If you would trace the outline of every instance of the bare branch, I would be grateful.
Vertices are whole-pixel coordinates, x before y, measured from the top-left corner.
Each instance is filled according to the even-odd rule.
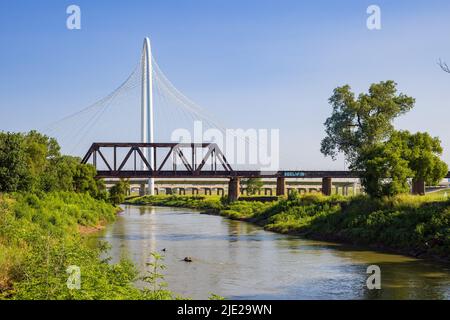
[[[447,73],[450,73],[450,67],[446,64],[448,63],[446,63],[440,59],[439,60],[438,64],[443,71]]]

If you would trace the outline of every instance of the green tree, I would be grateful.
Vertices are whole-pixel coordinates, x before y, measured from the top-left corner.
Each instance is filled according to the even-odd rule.
[[[90,194],[93,198],[98,198],[99,194],[98,186],[97,182],[95,178],[96,174],[96,170],[94,166],[89,164],[78,164],[75,169],[73,176],[73,181],[74,191],[82,193],[86,193]]]
[[[32,179],[32,183],[31,190],[42,190],[42,186],[43,180],[45,180],[47,176],[49,167],[53,165],[52,160],[57,159],[60,155],[60,147],[56,140],[40,133],[33,130],[23,135],[25,152],[29,169],[31,171]]]
[[[390,196],[400,193],[404,193],[409,190],[409,186],[407,182],[408,177],[411,177],[413,173],[408,165],[408,161],[403,158],[403,149],[398,144],[402,141],[393,141],[389,143],[380,143],[369,148],[364,148],[359,155],[354,165],[360,170],[361,183],[368,194],[375,197]]]
[[[111,187],[109,191],[109,199],[112,204],[116,205],[124,202],[126,196],[129,189],[129,182],[130,181],[121,179],[118,183]]]
[[[47,191],[58,190],[69,191],[73,191],[81,193],[88,193],[93,197],[97,199],[107,200],[108,196],[105,185],[103,181],[95,178],[96,174],[96,170],[91,164],[81,164],[81,159],[77,157],[67,156],[61,156],[51,160],[52,165],[46,174],[46,179],[49,180]]]
[[[326,156],[331,156],[334,160],[339,153],[343,153],[349,165],[350,170],[361,172],[361,182],[368,194],[374,196],[390,195],[406,191],[408,187],[407,178],[412,173],[402,151],[397,149],[396,143],[402,144],[402,141],[393,141],[389,144],[385,144],[395,131],[393,124],[394,119],[413,108],[415,100],[401,93],[397,93],[396,83],[391,80],[370,85],[369,93],[362,93],[356,98],[349,85],[336,88],[329,101],[333,108],[332,115],[325,121],[326,136],[321,143],[321,152]]]
[[[439,156],[442,155],[443,150],[439,139],[431,137],[428,133],[418,133],[412,134],[408,131],[393,131],[388,141],[376,145],[369,148],[364,148],[359,155],[357,166],[361,171],[361,179],[367,193],[375,197],[388,196],[406,192],[410,189],[407,178],[411,178],[415,181],[423,180],[426,184],[433,185],[438,184],[441,179],[444,178],[448,171],[448,167],[446,163],[441,160]]]
[[[61,156],[56,158],[48,160],[49,164],[46,169],[41,180],[41,189],[46,192],[57,191],[74,191],[74,176],[77,167],[80,163],[80,159],[75,157],[69,156]]]
[[[413,173],[411,177],[416,181],[422,180],[429,185],[436,185],[444,178],[448,171],[448,165],[443,161],[440,158],[443,152],[440,140],[436,137],[431,137],[428,133],[417,132],[419,133],[412,134],[408,131],[397,131],[392,134],[388,143],[396,145],[402,148],[402,157],[408,162],[408,166]]]
[[[107,201],[109,196],[104,180],[100,179],[96,179],[97,193],[96,199],[104,200]],[[129,185],[130,184],[126,185],[129,186]],[[127,190],[129,188],[128,186]]]
[[[248,192],[248,194],[253,195],[257,193],[261,189],[263,185],[263,181],[259,178],[249,178],[245,180],[246,187]]]
[[[10,192],[26,190],[30,187],[32,180],[32,175],[27,162],[27,157],[24,146],[24,140],[22,135],[17,133],[4,133],[0,132],[0,192]]]
[[[40,133],[36,131],[32,130],[23,136],[25,145],[25,150],[31,170],[34,175],[39,175],[44,171],[47,164],[47,160],[56,158],[60,156],[60,147],[56,140]]]
[[[393,120],[413,108],[415,101],[414,99],[403,94],[397,94],[396,83],[392,81],[387,81],[370,85],[369,93],[362,93],[356,98],[350,87],[346,85],[335,89],[329,101],[333,109],[332,114],[325,122],[326,136],[321,143],[321,151],[324,155],[329,156],[335,159],[338,153],[343,153],[347,161],[351,164],[355,163],[362,149],[368,148],[388,139],[390,135],[394,130],[393,124]]]
[[[21,191],[30,191],[34,192],[39,191],[49,192],[54,191],[74,191],[82,193],[89,193],[92,197],[107,200],[107,193],[104,183],[100,180],[95,180],[96,170],[92,165],[85,164],[81,164],[79,158],[68,156],[61,156],[60,151],[60,147],[55,139],[39,133],[36,131],[31,131],[25,134],[19,133],[6,133],[0,132],[0,191],[6,192]]]

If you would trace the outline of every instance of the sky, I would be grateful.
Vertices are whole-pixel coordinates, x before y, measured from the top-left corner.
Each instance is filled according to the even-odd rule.
[[[394,122],[398,128],[413,131],[427,131],[441,139],[444,149],[444,160],[450,164],[450,131],[447,126],[450,115],[450,75],[440,70],[437,61],[441,58],[450,62],[450,2],[446,0],[418,1],[368,1],[360,0],[338,1],[261,0],[127,1],[1,0],[0,5],[0,131],[25,131],[42,128],[51,123],[87,106],[115,89],[130,73],[138,63],[144,37],[151,37],[153,53],[160,67],[178,89],[205,109],[228,128],[280,129],[280,161],[283,169],[345,169],[343,158],[333,161],[320,153],[320,142],[324,135],[324,121],[332,113],[328,100],[336,86],[349,84],[356,93],[365,92],[371,83],[387,80],[397,81],[399,91],[416,98],[416,108]],[[72,3],[81,8],[81,30],[70,30],[66,28],[67,8]],[[374,4],[381,8],[381,30],[369,30],[366,25],[368,6]],[[139,136],[139,121],[122,123],[117,117],[110,135],[132,132]],[[140,105],[128,106],[138,113]]]

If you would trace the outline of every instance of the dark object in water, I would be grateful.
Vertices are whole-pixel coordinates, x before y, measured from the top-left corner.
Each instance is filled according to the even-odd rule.
[[[188,262],[192,262],[192,258],[190,257],[185,257],[183,260],[183,261]]]
[[[160,251],[166,252],[166,248],[164,248]]]

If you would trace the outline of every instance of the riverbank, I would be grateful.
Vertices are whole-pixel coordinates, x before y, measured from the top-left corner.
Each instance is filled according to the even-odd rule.
[[[112,265],[106,260],[100,259],[101,253],[108,249],[105,243],[93,248],[89,243],[89,234],[114,220],[119,209],[101,200],[97,200],[86,194],[70,192],[52,192],[36,194],[26,193],[0,194],[0,299],[153,299],[169,299],[174,298],[170,292],[161,288],[157,290],[139,289],[133,285],[139,276],[136,267],[129,261],[124,259],[118,263]],[[76,276],[71,278],[67,272],[69,265],[80,269],[80,289],[69,289],[68,280],[73,279],[72,285],[77,286]]]
[[[443,195],[418,196],[404,195],[377,200],[364,196],[352,197],[312,195],[304,195],[270,203],[242,201],[228,203],[219,197],[203,196],[145,196],[128,200],[128,204],[182,207],[199,209],[206,213],[213,214],[218,214],[228,218],[242,220],[263,226],[267,230],[282,233],[300,235],[309,239],[334,241],[367,246],[372,248],[386,250],[421,258],[428,258],[448,263],[450,262],[450,201]]]

